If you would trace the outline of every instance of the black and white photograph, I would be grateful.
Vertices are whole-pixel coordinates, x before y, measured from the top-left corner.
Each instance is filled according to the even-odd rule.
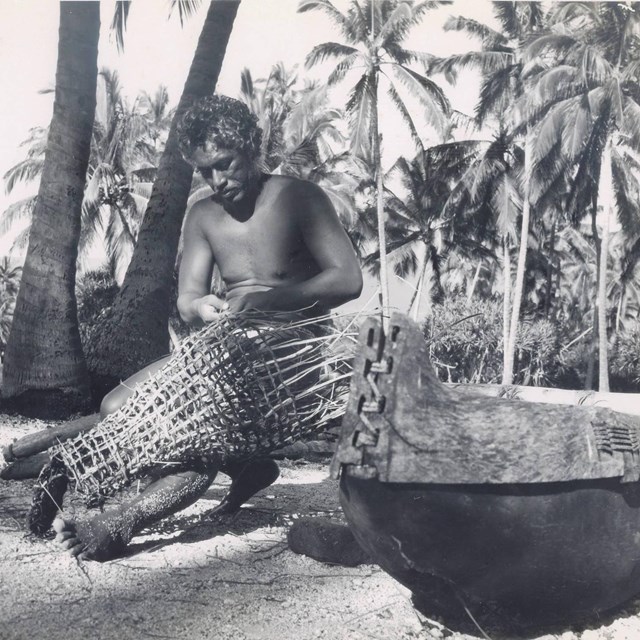
[[[0,640],[640,640],[640,2],[540,0],[0,0],[0,537]]]

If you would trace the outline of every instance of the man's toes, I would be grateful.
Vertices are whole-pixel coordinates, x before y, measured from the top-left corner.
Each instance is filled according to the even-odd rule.
[[[71,538],[76,538],[76,536],[75,532],[64,530],[56,534],[55,541],[60,544],[70,539]]]
[[[78,543],[69,550],[72,557],[76,557],[80,559],[90,559],[87,553],[86,546],[79,541],[77,541]]]
[[[53,528],[56,533],[69,532],[75,532],[75,525],[73,521],[67,520],[60,517],[56,517],[52,525]]]
[[[81,544],[81,541],[77,537],[73,536],[59,542],[61,547],[66,550],[70,550],[77,546]]]

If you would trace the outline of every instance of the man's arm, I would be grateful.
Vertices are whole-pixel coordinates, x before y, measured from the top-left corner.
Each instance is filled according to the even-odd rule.
[[[251,293],[236,300],[230,300],[230,308],[235,311],[253,308],[261,310],[286,311],[304,309],[315,305],[322,309],[330,309],[358,297],[362,289],[362,273],[352,244],[340,222],[331,201],[321,188],[312,183],[300,181],[291,185],[291,191],[287,194],[288,204],[295,212],[304,243],[320,270],[318,274],[304,282],[274,288],[268,291]]]
[[[214,259],[210,244],[204,235],[200,224],[201,208],[197,203],[188,215],[183,232],[183,249],[179,275],[179,293],[177,303],[177,307],[181,317],[186,322],[210,321],[214,319],[225,302],[214,295],[209,294],[214,263]]]

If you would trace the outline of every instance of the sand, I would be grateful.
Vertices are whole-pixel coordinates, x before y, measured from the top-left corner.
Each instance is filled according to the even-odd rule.
[[[459,640],[483,636],[479,631],[471,635],[451,631],[437,621],[428,620],[412,609],[409,592],[375,565],[347,568],[320,563],[290,551],[286,544],[286,531],[295,517],[330,514],[340,521],[337,484],[328,477],[328,460],[284,461],[279,482],[252,499],[226,528],[201,520],[200,516],[214,507],[224,494],[229,479],[223,475],[197,504],[135,538],[128,556],[104,564],[76,561],[58,550],[54,542],[26,537],[23,524],[29,507],[33,481],[0,481],[0,636],[1,640],[170,639],[245,640],[366,639],[389,640],[448,638]],[[625,610],[587,625],[531,637],[547,640],[640,640],[640,600],[629,604]],[[0,416],[0,445],[47,425],[10,416]],[[64,508],[70,518],[87,513],[81,502],[71,496]]]

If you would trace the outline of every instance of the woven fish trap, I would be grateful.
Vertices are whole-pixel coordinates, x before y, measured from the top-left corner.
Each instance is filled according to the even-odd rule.
[[[137,386],[128,401],[116,412],[109,415],[94,428],[52,448],[50,453],[62,460],[78,492],[95,501],[110,496],[163,464],[184,468],[190,464],[231,459],[246,459],[265,454],[324,430],[343,415],[347,401],[351,371],[351,354],[341,333],[322,320],[283,323],[250,314],[226,315],[183,340],[165,366]]]

